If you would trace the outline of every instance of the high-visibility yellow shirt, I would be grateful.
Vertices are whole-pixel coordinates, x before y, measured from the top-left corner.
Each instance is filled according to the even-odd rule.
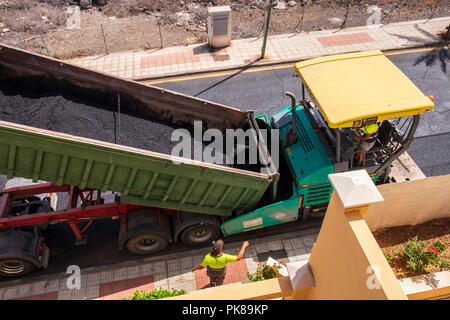
[[[371,134],[376,132],[377,130],[378,132],[378,125],[376,124],[370,124],[372,125],[368,125],[364,126],[363,131],[366,134]]]
[[[219,269],[224,268],[227,263],[230,262],[235,261],[237,260],[237,256],[224,253],[220,254],[222,255],[218,257],[213,257],[209,252],[205,257],[201,265],[203,267],[209,266],[211,268],[215,269]]]

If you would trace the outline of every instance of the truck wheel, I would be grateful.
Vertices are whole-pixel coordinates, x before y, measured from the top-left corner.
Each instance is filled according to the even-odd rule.
[[[126,245],[129,252],[140,255],[153,254],[161,251],[165,249],[168,245],[168,240],[161,236],[157,234],[151,233],[142,233],[134,236],[128,240]]]
[[[215,240],[219,237],[220,233],[219,229],[214,225],[204,223],[202,224],[197,224],[187,228],[182,232],[181,237],[182,242],[188,245],[195,246],[199,245],[210,244],[214,240]]]
[[[36,269],[35,265],[29,262],[19,258],[7,258],[5,259],[1,259],[0,262],[0,275],[10,277],[21,276],[32,272]]]

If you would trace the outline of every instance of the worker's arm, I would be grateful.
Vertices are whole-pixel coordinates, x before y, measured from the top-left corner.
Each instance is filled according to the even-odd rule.
[[[358,136],[354,136],[354,140],[368,140],[372,138],[372,135],[371,134],[367,134],[365,135],[360,137]]]
[[[237,256],[237,260],[241,260],[243,258],[245,251],[245,250],[249,245],[248,241],[244,241],[244,243],[243,243],[241,248]]]
[[[199,265],[198,265],[193,268],[192,267],[192,272],[197,271],[195,270],[200,270],[204,268],[200,263]]]

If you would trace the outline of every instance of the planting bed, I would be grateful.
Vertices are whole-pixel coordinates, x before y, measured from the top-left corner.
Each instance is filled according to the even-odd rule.
[[[379,245],[384,255],[389,255],[391,258],[390,266],[398,278],[403,278],[416,276],[418,275],[432,273],[441,271],[440,268],[432,265],[427,266],[423,272],[411,270],[406,267],[406,262],[395,256],[396,249],[400,249],[406,247],[408,240],[417,236],[419,240],[429,241],[433,242],[438,241],[446,246],[445,251],[440,253],[446,260],[450,259],[450,218],[442,218],[433,220],[414,226],[411,225],[395,227],[377,230],[373,234]]]

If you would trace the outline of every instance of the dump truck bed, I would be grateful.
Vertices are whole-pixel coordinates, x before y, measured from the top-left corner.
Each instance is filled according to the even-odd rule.
[[[129,203],[200,213],[229,216],[234,212],[238,214],[252,209],[262,197],[273,180],[278,178],[278,173],[266,174],[192,160],[188,163],[174,163],[174,158],[166,153],[98,140],[11,122],[0,121],[0,173],[11,177],[15,176],[58,183],[121,193],[121,201]],[[0,83],[14,84],[19,87],[26,85],[33,87],[33,93],[59,92],[109,106],[117,106],[118,98],[122,112],[132,114],[144,119],[157,119],[168,124],[174,128],[190,126],[196,120],[201,120],[205,128],[216,128],[222,130],[229,128],[241,128],[247,123],[255,123],[252,113],[161,89],[79,67],[53,59],[0,44]]]

